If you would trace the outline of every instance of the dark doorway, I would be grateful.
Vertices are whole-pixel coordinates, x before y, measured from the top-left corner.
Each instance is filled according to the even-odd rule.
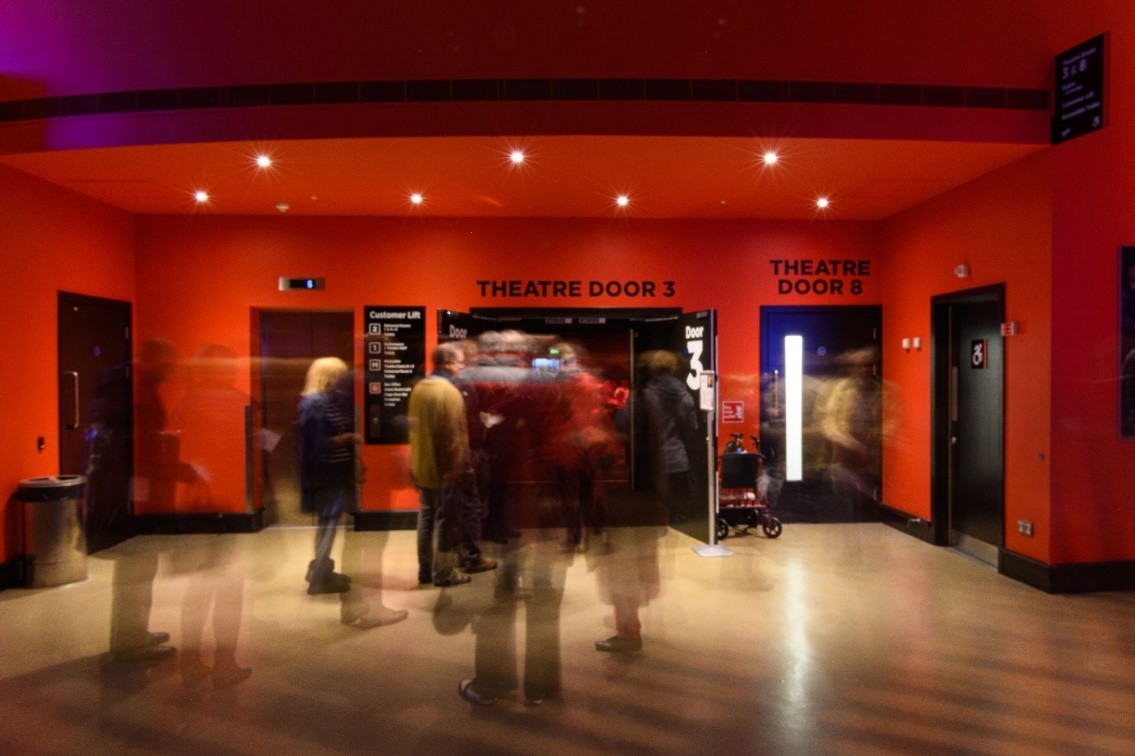
[[[547,345],[563,340],[584,348],[587,365],[604,385],[620,390],[627,406],[616,413],[615,423],[626,448],[603,467],[601,475],[612,521],[617,515],[621,498],[639,501],[666,487],[666,508],[660,509],[662,521],[703,542],[710,541],[710,498],[713,462],[707,449],[716,443],[716,428],[707,424],[706,414],[697,408],[701,375],[716,375],[716,312],[683,313],[674,309],[581,309],[561,310],[500,308],[475,310],[472,314],[441,310],[438,318],[439,338],[444,341],[476,336],[489,331],[515,330],[534,336],[537,343]],[[652,454],[646,439],[652,427],[644,410],[645,388],[649,379],[647,361],[650,355],[663,350],[677,357],[677,376],[693,400],[696,425],[688,445],[688,491],[683,480],[682,496],[670,481],[663,487],[658,456]],[[635,507],[623,506],[622,511],[630,511]]]
[[[761,306],[761,442],[774,484],[777,516],[785,521],[842,522],[876,520],[881,474],[882,420],[881,307],[873,306],[788,307]],[[791,470],[789,427],[792,382],[786,374],[786,339],[789,335],[801,337],[801,374],[796,395],[799,401],[799,450],[797,475]]]
[[[94,552],[111,546],[133,535],[130,500],[130,486],[133,475],[133,396],[131,362],[131,307],[129,303],[61,292],[58,296],[58,329],[60,474],[87,474],[86,534],[89,551]]]
[[[266,524],[313,524],[315,515],[301,512],[299,502],[298,446],[294,428],[297,408],[308,367],[316,357],[337,356],[353,367],[354,347],[354,313],[350,311],[302,311],[260,310],[259,315],[259,349],[264,436],[267,440],[262,459],[264,478],[264,515]]]
[[[932,301],[933,359],[933,514],[938,542],[951,544],[985,562],[997,565],[998,549],[1003,545],[1004,497],[1004,447],[1003,443],[1004,393],[1004,350],[1000,327],[1004,317],[1004,285],[1000,285],[935,297]]]

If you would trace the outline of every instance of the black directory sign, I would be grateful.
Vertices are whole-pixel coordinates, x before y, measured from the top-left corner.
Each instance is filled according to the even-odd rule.
[[[394,307],[366,306],[364,310],[363,360],[365,423],[365,441],[369,444],[401,444],[407,442],[406,411],[410,392],[414,383],[425,375],[425,307]]]
[[[1052,123],[1052,143],[1057,144],[1100,129],[1104,126],[1104,35],[1100,35],[1057,56],[1055,62],[1055,105]]]

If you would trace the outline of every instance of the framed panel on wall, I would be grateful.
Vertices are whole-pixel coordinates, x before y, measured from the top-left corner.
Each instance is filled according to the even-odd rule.
[[[1121,436],[1127,438],[1135,438],[1135,246],[1121,247],[1119,276],[1120,286],[1120,425]]]

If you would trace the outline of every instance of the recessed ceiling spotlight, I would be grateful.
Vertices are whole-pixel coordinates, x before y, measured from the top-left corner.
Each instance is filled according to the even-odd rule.
[[[826,196],[822,196],[817,198],[815,202],[816,206],[821,210],[826,209],[830,206],[830,200]]]
[[[258,167],[262,169],[266,169],[272,165],[272,161],[271,157],[265,154],[261,154],[256,157],[255,161]]]
[[[194,194],[194,198],[196,202],[200,203],[204,203],[208,202],[210,198],[208,193],[203,190],[197,190]]]
[[[423,195],[419,193],[414,193],[410,195],[410,202],[415,205],[420,205],[423,201]]]
[[[285,202],[280,202],[275,206],[277,210],[281,213],[286,213],[290,208],[289,203]]]
[[[513,149],[510,154],[510,161],[515,165],[519,165],[524,162],[526,157],[524,152],[519,149]]]
[[[775,151],[771,150],[768,150],[763,153],[762,160],[765,166],[772,166],[778,163],[779,157]]]
[[[616,199],[616,204],[621,208],[626,208],[629,204],[629,197],[626,195],[619,195]]]

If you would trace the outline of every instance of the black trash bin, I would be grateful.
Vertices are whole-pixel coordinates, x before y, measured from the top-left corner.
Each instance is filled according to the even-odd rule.
[[[29,586],[34,587],[54,586],[85,580],[87,576],[86,558],[87,548],[82,511],[82,500],[86,479],[83,475],[60,475],[25,479],[19,483],[18,498],[23,502],[29,540],[26,550],[29,568]]]

